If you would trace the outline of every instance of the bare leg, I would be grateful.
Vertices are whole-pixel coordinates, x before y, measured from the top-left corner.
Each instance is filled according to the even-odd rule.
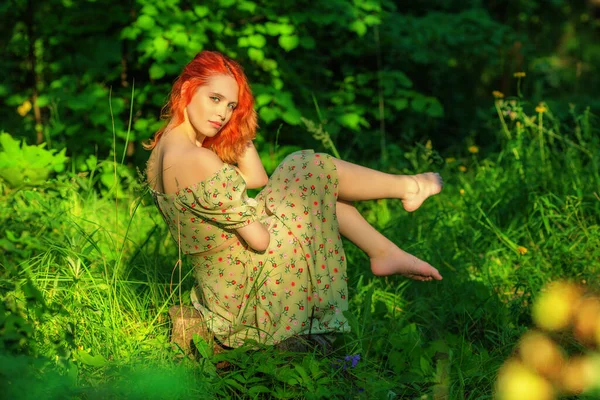
[[[410,212],[415,210],[430,196],[440,192],[443,184],[440,175],[436,173],[429,173],[414,175],[396,175],[381,172],[334,158],[334,162],[338,171],[339,185],[339,198],[348,201],[394,198],[401,199],[406,210]]]
[[[435,279],[441,281],[442,277],[437,270],[429,264],[405,252],[371,226],[362,216],[354,206],[343,201],[338,201],[336,211],[340,229],[340,233],[354,243],[370,257],[371,263],[371,269],[374,274],[380,276],[399,274],[413,279],[425,281]]]

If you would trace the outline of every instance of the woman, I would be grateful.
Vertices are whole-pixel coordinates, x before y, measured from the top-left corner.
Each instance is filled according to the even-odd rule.
[[[418,280],[442,280],[437,269],[402,250],[370,226],[352,205],[352,201],[385,198],[400,198],[407,212],[416,210],[426,198],[440,192],[442,185],[440,175],[432,173],[409,176],[387,174],[342,161],[325,154],[303,151],[290,154],[268,179],[253,143],[257,125],[253,97],[242,69],[235,61],[219,53],[206,51],[198,54],[185,68],[175,83],[167,106],[168,124],[156,134],[146,147],[152,150],[147,172],[150,187],[157,205],[181,250],[191,257],[198,286],[192,297],[194,306],[202,312],[208,326],[222,344],[235,348],[250,339],[267,344],[275,344],[295,334],[341,332],[350,330],[343,313],[347,308],[346,262],[340,233],[368,254],[374,275],[400,274]],[[247,198],[246,189],[266,186],[255,199]]]

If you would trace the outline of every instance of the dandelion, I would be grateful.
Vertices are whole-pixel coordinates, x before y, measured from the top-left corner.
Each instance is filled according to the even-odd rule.
[[[426,148],[430,150],[432,149],[432,144],[431,140],[428,140],[425,145]]]
[[[479,148],[477,146],[473,145],[471,146],[469,146],[468,151],[473,154],[477,154],[479,152]]]
[[[446,163],[450,164],[455,162],[457,160],[453,157],[449,157],[445,159]]]
[[[517,78],[522,78],[526,77],[526,73],[524,72],[516,72],[512,75]]]
[[[522,246],[518,246],[517,251],[520,253],[518,254],[525,255],[528,251],[528,249]]]
[[[459,192],[461,195],[464,195],[465,191],[464,189],[460,189]]]
[[[541,102],[535,109],[535,111],[541,114],[547,111],[547,109]]]
[[[463,165],[461,165],[458,167],[461,172],[465,172],[467,171],[467,167]]]
[[[493,91],[492,94],[496,99],[500,99],[504,98],[504,94],[502,92],[498,91]]]

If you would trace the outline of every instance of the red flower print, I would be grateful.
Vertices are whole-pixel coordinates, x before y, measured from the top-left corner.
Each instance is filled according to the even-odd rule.
[[[186,208],[184,207],[183,206],[181,210],[183,211],[186,211]]]
[[[190,220],[192,222],[196,221],[194,220],[196,219],[192,217]]]
[[[313,206],[318,206],[318,202],[316,201],[315,200],[313,204],[315,205]]]
[[[306,258],[310,258],[310,254],[307,253],[306,256]]]
[[[338,273],[339,269],[338,271],[338,268],[334,268],[334,273]]]
[[[323,263],[321,266],[321,270],[322,268],[324,270],[326,267]]]
[[[284,309],[285,311],[289,311],[289,306],[285,306]]]
[[[195,208],[196,204],[194,203],[192,203],[191,206],[193,208]]]
[[[299,310],[304,310],[304,306],[299,306]],[[302,323],[302,326],[304,326],[304,323]]]
[[[313,176],[312,173],[308,173],[308,176],[311,177]]]
[[[329,289],[330,285],[328,284],[326,284],[325,287],[327,289]]]
[[[288,331],[292,328],[289,326],[290,325],[286,326],[286,330],[288,330]]]
[[[294,287],[296,285],[294,281],[292,283],[291,281],[291,286]]]
[[[302,226],[301,224],[298,224],[297,227],[298,228],[300,229]]]
[[[313,185],[311,185],[311,189],[314,190],[315,190],[315,186]]]

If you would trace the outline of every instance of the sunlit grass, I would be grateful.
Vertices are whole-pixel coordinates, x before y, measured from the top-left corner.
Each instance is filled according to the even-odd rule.
[[[195,361],[183,357],[169,345],[168,306],[187,302],[193,281],[187,264],[177,265],[177,251],[152,201],[131,176],[120,176],[120,190],[95,190],[90,177],[64,176],[46,186],[15,191],[5,187],[1,196],[0,222],[8,233],[0,243],[6,251],[0,259],[5,269],[0,276],[4,315],[2,344],[7,355],[0,364],[0,375],[11,382],[14,398],[58,396],[157,398],[196,396],[219,398],[418,398],[488,398],[494,394],[499,368],[517,352],[522,357],[502,369],[501,383],[515,373],[548,398],[563,393],[536,375],[537,361],[527,361],[533,345],[544,349],[549,357],[559,357],[552,337],[523,335],[535,326],[552,331],[574,323],[575,335],[560,342],[570,353],[592,358],[594,343],[582,345],[579,336],[600,335],[592,327],[557,310],[572,310],[542,290],[551,281],[568,280],[581,289],[566,297],[600,286],[600,170],[600,145],[590,113],[574,114],[572,123],[559,123],[548,107],[527,113],[524,103],[496,95],[496,107],[502,121],[497,139],[503,150],[491,153],[481,144],[470,143],[453,154],[440,154],[430,142],[405,153],[406,166],[389,165],[389,170],[404,174],[439,169],[446,183],[444,191],[411,215],[404,212],[399,201],[386,200],[359,205],[365,217],[401,247],[440,268],[444,281],[420,283],[397,277],[379,278],[371,275],[367,256],[347,242],[351,333],[335,340],[333,353],[288,353],[270,347],[259,351],[243,348]],[[563,370],[569,376],[589,365],[576,359]],[[591,299],[580,306],[589,315],[595,315],[596,304]],[[220,361],[228,361],[230,368],[216,369]],[[579,382],[574,379],[563,384],[575,387]]]

